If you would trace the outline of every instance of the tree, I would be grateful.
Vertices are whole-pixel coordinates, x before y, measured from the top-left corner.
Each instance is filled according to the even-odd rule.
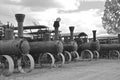
[[[120,33],[120,0],[106,0],[105,4],[105,8],[104,13],[102,19],[102,23],[105,30],[106,28],[107,33],[110,34],[116,34]]]

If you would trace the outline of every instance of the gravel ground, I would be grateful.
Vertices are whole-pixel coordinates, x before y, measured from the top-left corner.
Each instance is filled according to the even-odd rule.
[[[9,77],[0,76],[0,80],[120,80],[120,60],[111,60],[99,59],[101,60],[85,61],[80,61],[68,63],[61,67],[57,68],[52,68],[48,67],[44,68],[39,68],[35,69],[31,72],[26,74],[15,73]]]

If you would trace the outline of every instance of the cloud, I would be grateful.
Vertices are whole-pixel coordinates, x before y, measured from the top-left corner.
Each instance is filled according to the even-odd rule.
[[[63,10],[74,10],[79,8],[80,4],[80,2],[103,2],[104,1],[105,3],[105,0],[0,0],[0,3],[2,3],[10,5],[16,5],[21,6],[28,7],[33,10],[44,10],[50,8],[59,8]]]
[[[53,0],[21,0],[23,1],[19,4],[27,7],[29,7],[33,10],[35,10],[35,8],[42,9],[46,9],[50,8],[59,7],[59,4],[55,4],[57,3]],[[31,3],[32,3],[32,4],[31,5]]]
[[[17,3],[20,3],[22,1],[20,0],[9,0]]]
[[[63,33],[69,33],[69,26],[75,26],[75,32],[85,32],[90,36],[92,36],[92,30],[97,30],[97,34],[101,34],[106,33],[106,32],[102,26],[102,20],[101,18],[103,14],[100,9],[91,9],[84,11],[75,12],[69,13],[58,13],[59,11],[59,9],[53,8],[55,9],[50,9],[46,10],[43,12],[38,12],[30,13],[31,16],[33,16],[33,18],[38,20],[39,23],[43,25],[43,24],[48,26],[49,27],[51,28],[49,29],[54,29],[53,27],[53,23],[56,18],[59,17],[61,18],[60,26],[59,28],[62,32]]]
[[[50,8],[52,8],[56,7],[57,8],[61,6],[54,1],[56,0],[1,0],[0,2],[1,2],[8,5],[13,5],[25,7],[29,7],[31,10],[35,10],[39,11],[44,10]]]
[[[4,23],[6,23],[8,20],[11,24],[12,22],[15,26],[16,25],[15,14],[20,13],[27,14],[25,15],[30,17],[26,17],[26,21],[28,25],[29,24],[32,22],[28,23],[28,21],[32,20],[31,19],[29,19],[33,17],[29,16],[29,12],[31,12],[31,10],[27,7],[18,6],[14,5],[2,4],[0,6],[0,20]]]
[[[95,29],[97,30],[97,34],[99,34],[106,33],[102,26],[101,19],[103,12],[101,12],[101,10],[96,8],[96,9],[79,10],[79,7],[81,6],[80,1],[83,1],[81,0],[16,0],[0,0],[0,19],[3,19],[0,21],[5,22],[10,21],[17,25],[16,23],[15,16],[13,16],[17,13],[22,13],[26,14],[25,20],[24,21],[24,25],[31,25],[33,24],[32,21],[36,21],[40,23],[39,24],[48,26],[50,29],[54,29],[53,26],[54,19],[55,21],[57,17],[61,17],[60,28],[59,28],[62,32],[63,33],[69,33],[69,26],[75,26],[75,32],[86,32],[90,37],[92,34],[92,30]],[[84,1],[103,1],[105,0],[82,0]],[[67,13],[65,12],[59,13],[60,10],[68,11]],[[77,10],[79,11],[75,11],[73,10]],[[70,11],[72,12],[69,12]]]
[[[101,1],[107,1],[105,0],[79,0],[82,2],[83,1],[88,2],[93,1],[91,2],[96,1],[98,1],[96,2]]]
[[[100,31],[104,31],[105,33],[105,31],[102,26],[102,22],[101,18],[102,16],[102,12],[98,9],[91,9],[86,11],[81,11],[73,13],[68,14],[70,13],[62,14],[63,19],[63,23],[64,25],[61,24],[61,28],[60,29],[64,31],[62,32],[69,32],[69,28],[68,30],[67,28],[72,25],[73,26],[75,26],[75,32],[86,32],[90,37],[92,34],[92,30],[97,30],[98,35],[99,34],[104,33]],[[66,27],[67,26],[66,30],[64,27]]]
[[[58,2],[61,6],[62,11],[63,10],[68,10],[66,11],[71,10],[75,10],[79,8],[80,4],[79,0],[56,0],[56,2]]]
[[[78,9],[78,8],[80,5],[80,1],[78,0],[4,0],[6,1],[2,0],[5,4],[13,5],[17,5],[21,6],[28,7],[32,10],[35,11],[39,11],[48,9],[53,8],[58,8],[62,10],[68,11],[69,10],[74,10]]]
[[[29,25],[27,24],[31,24],[33,18],[28,14],[33,11],[29,8],[31,7],[23,7],[25,6],[11,4],[10,2],[16,3],[17,1],[17,3],[21,1],[19,0],[0,0],[0,19],[2,22],[2,23],[6,24],[9,20],[9,22],[14,24],[16,26],[17,25],[15,17],[15,14],[20,13],[26,14],[25,23],[23,24]]]
[[[31,14],[34,13],[38,14],[36,13],[39,12],[37,13],[41,12],[42,13],[40,14],[45,13],[45,15],[43,14],[45,16],[49,13],[53,12],[51,11],[53,7],[58,8],[59,6],[59,4],[55,4],[57,3],[53,0],[0,0],[0,18],[3,20],[0,20],[4,23],[8,22],[6,21],[12,21],[10,22],[16,23],[15,16],[13,16],[17,13],[22,13],[27,15],[25,19],[26,19],[25,22],[26,20],[25,25],[26,25],[30,24],[33,19],[34,21],[34,19],[37,20],[37,18],[35,19],[34,16],[33,18]]]

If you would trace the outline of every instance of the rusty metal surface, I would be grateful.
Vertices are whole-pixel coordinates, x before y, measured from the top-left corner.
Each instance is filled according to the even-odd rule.
[[[49,53],[56,54],[63,52],[63,46],[62,42],[58,41],[38,41],[34,42],[30,42],[30,46],[31,48],[30,53],[33,54],[37,54],[49,52]]]
[[[18,55],[25,54],[29,53],[30,48],[29,44],[26,40],[22,39],[14,39],[12,40],[1,40],[0,43],[0,55]]]
[[[78,49],[78,46],[76,42],[75,41],[72,41],[63,43],[64,45],[64,51],[70,51],[68,52],[75,51]]]

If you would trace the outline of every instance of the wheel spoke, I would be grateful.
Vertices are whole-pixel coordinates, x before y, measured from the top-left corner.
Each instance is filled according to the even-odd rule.
[[[93,58],[98,59],[99,59],[99,52],[95,50],[94,52],[93,50]]]
[[[72,60],[72,56],[71,56],[70,52],[66,51],[64,51],[65,56],[65,60],[69,62]],[[67,57],[68,55],[68,59],[66,59]]]
[[[55,60],[54,56],[50,53],[46,52],[48,53],[46,53],[41,56],[40,54],[38,61],[39,64],[41,65],[46,64],[50,64],[50,66],[54,66],[55,62]]]
[[[2,75],[8,76],[12,74],[14,70],[14,64],[13,60],[10,56],[6,55],[2,55],[1,57],[0,55],[0,71]]]
[[[83,50],[81,53],[81,55],[82,59],[86,59],[90,60],[93,59],[93,53],[89,50]]]
[[[34,65],[35,65],[33,57],[29,54],[25,54],[27,55],[23,55],[19,60],[18,58],[18,70],[22,73],[26,73],[32,71],[34,69]]]

